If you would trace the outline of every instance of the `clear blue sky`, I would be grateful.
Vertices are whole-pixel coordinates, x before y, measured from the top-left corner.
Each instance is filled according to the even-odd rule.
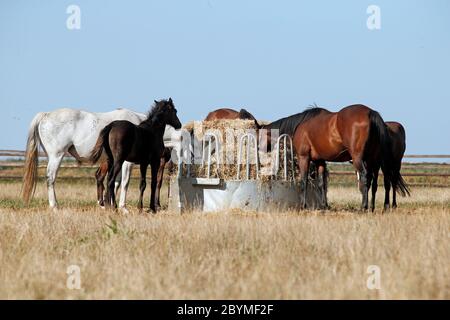
[[[258,118],[272,120],[301,111],[313,102],[335,111],[349,104],[363,103],[379,111],[386,120],[399,120],[407,129],[409,153],[450,153],[450,1],[363,1],[248,1],[244,0],[152,1],[86,1],[82,0],[60,1],[34,1],[0,0],[0,106],[1,110],[0,149],[24,149],[28,125],[35,113],[63,107],[81,108],[93,111],[107,111],[122,106],[145,112],[153,100],[171,96],[178,108],[181,120],[202,119],[211,109],[219,107],[245,107]],[[72,3],[81,8],[81,30],[69,30],[66,26],[66,9]],[[381,8],[381,29],[372,31],[366,27],[367,8],[372,3]]]

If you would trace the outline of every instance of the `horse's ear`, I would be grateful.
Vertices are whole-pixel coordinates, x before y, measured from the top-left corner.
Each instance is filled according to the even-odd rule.
[[[154,100],[155,104],[157,104],[159,102],[156,100]]]
[[[169,103],[173,104],[173,101],[171,97],[169,97]]]

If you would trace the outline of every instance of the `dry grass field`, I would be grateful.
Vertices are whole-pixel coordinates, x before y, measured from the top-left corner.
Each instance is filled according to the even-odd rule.
[[[356,187],[331,187],[329,197],[333,209],[326,212],[275,212],[266,214],[235,212],[205,214],[194,212],[181,215],[163,211],[156,215],[133,212],[126,216],[98,209],[95,200],[95,187],[93,183],[64,181],[56,184],[61,210],[57,213],[47,210],[45,184],[39,181],[35,199],[29,208],[23,208],[19,198],[20,182],[4,182],[0,183],[0,299],[202,299],[441,299],[450,299],[450,188],[414,188],[411,199],[400,198],[400,209],[384,215],[379,208],[375,214],[358,214],[357,209],[360,197]],[[67,289],[67,267],[74,264],[80,267],[81,290]],[[369,290],[366,285],[369,275],[367,268],[371,265],[379,266],[381,273],[381,290]],[[130,190],[130,207],[135,209],[137,193],[136,181],[132,183]],[[378,194],[381,201],[383,191],[381,187]]]

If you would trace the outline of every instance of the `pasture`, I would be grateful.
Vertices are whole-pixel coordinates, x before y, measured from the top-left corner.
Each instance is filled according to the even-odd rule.
[[[157,214],[139,214],[136,209],[138,194],[138,182],[132,179],[129,194],[130,215],[123,215],[99,209],[96,203],[96,188],[93,178],[75,178],[74,171],[83,176],[92,177],[90,169],[62,169],[57,182],[58,195],[61,207],[59,212],[48,210],[45,182],[41,179],[30,207],[24,207],[19,197],[21,182],[16,179],[6,179],[4,175],[20,174],[19,169],[1,169],[0,189],[0,299],[131,299],[415,299],[450,299],[450,188],[413,186],[411,198],[399,198],[399,210],[382,215],[381,210],[384,191],[381,186],[378,192],[377,209],[375,213],[359,214],[360,196],[355,183],[337,183],[332,175],[328,197],[332,209],[324,212],[314,211],[298,212],[246,213],[238,211],[207,214],[192,212],[180,215],[163,210]],[[367,288],[368,268],[371,264],[380,267],[381,290],[371,290]],[[68,279],[67,268],[72,265],[80,266],[81,289],[69,289],[66,284]],[[167,192],[163,190],[162,205],[167,204]],[[145,206],[148,206],[148,189],[145,195]]]

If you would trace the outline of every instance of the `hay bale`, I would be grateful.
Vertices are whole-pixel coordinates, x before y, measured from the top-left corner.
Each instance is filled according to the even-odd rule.
[[[208,143],[205,144],[205,165],[201,166],[202,150],[202,143],[203,139],[207,133],[213,133],[218,137],[219,147],[219,151],[215,150],[215,143],[213,142],[211,147],[213,151],[211,158],[210,177],[215,177],[225,179],[237,179],[239,144],[242,136],[246,133],[252,133],[258,140],[257,133],[257,128],[253,120],[215,120],[213,121],[197,121],[188,123],[182,127],[192,133],[193,137],[197,144],[197,157],[195,163],[190,165],[191,176],[198,177],[207,177],[207,161]],[[274,149],[272,152],[258,152],[260,166],[259,167],[259,177],[263,180],[270,180],[274,178],[274,168],[276,156]],[[252,139],[250,151],[250,179],[256,179],[256,166],[254,144]],[[242,156],[240,170],[240,178],[245,180],[246,176],[247,143],[244,143],[242,150]],[[283,178],[284,168],[283,153],[284,147],[283,142],[280,147],[280,168],[277,175],[278,178]],[[291,159],[288,152],[288,179],[292,179]],[[183,174],[186,174],[186,165],[184,164]],[[174,170],[171,175],[176,175],[178,170]]]

